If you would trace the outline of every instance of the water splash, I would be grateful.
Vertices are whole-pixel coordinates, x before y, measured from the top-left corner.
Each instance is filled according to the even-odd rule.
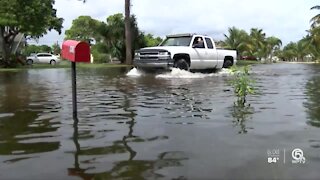
[[[192,72],[187,71],[176,68],[171,68],[173,69],[169,72],[165,72],[160,74],[155,74],[156,79],[157,78],[172,79],[192,79],[209,77],[218,76],[216,77],[223,76],[228,76],[233,74],[233,72],[229,69],[222,69],[216,72],[212,73],[208,73]],[[143,75],[144,75],[144,73],[135,68],[134,68],[130,70],[126,75],[130,77],[139,77]]]
[[[143,72],[142,72],[135,68],[131,69],[126,75],[132,77],[138,77],[143,75]]]
[[[179,69],[175,68],[173,68],[171,72],[163,73],[165,74],[160,74],[156,75],[156,78],[164,78],[168,79],[173,78],[183,78],[187,79],[200,78],[210,77],[217,76],[227,76],[232,75],[232,73],[230,69],[221,69],[220,71],[213,73],[195,73]]]
[[[215,73],[217,77],[218,76],[227,76],[234,75],[234,72],[230,69],[224,68]]]

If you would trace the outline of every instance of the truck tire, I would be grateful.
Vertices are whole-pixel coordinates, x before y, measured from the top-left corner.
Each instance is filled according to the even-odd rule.
[[[185,59],[178,59],[180,60],[176,60],[174,63],[174,67],[179,69],[189,71],[189,65],[186,61]]]
[[[223,64],[223,68],[230,68],[233,64],[232,60],[230,59],[225,59]]]

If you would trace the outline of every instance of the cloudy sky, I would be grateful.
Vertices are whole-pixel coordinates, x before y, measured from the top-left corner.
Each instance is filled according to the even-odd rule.
[[[316,10],[310,10],[311,6],[319,5],[319,0],[236,0],[143,0],[132,0],[132,13],[136,15],[139,28],[146,33],[151,33],[157,36],[163,37],[167,34],[180,33],[201,33],[209,35],[218,40],[223,39],[223,34],[227,33],[228,28],[234,26],[248,31],[253,27],[263,29],[267,36],[275,36],[279,38],[286,44],[291,41],[296,41],[306,35],[306,31],[310,26],[309,20],[319,12]],[[81,15],[88,15],[98,20],[105,21],[108,16],[117,13],[124,13],[124,0],[89,0],[85,3],[77,0],[56,0],[55,6],[58,17],[63,17],[64,21],[63,25],[65,30],[70,28],[72,24],[72,20]],[[55,32],[50,32],[39,40],[39,44],[46,44],[51,45],[56,42],[62,43],[64,36],[64,30],[60,36]]]

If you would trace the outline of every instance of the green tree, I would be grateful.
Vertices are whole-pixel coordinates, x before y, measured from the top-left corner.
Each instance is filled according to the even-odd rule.
[[[301,40],[297,42],[296,45],[296,49],[295,54],[296,52],[295,56],[297,57],[298,61],[305,61],[306,54],[307,56],[308,54],[308,45],[302,40]]]
[[[94,57],[94,62],[106,62],[110,60],[109,56],[115,57],[121,61],[121,63],[124,63],[126,59],[126,53],[125,36],[124,38],[125,30],[125,19],[123,14],[119,13],[107,17],[106,23],[93,19],[89,16],[81,16],[74,20],[71,28],[66,31],[66,39],[72,39],[88,41],[94,39],[96,44],[92,44],[92,53]],[[138,49],[146,46],[146,39],[144,35],[138,28],[135,16],[133,14],[130,19],[131,23],[132,45],[133,49]],[[160,40],[157,37],[156,40]]]
[[[251,45],[249,49],[250,55],[252,55],[257,57],[260,59],[266,56],[266,35],[263,31],[262,29],[254,28],[253,27],[250,31],[250,40],[249,44]]]
[[[0,47],[6,66],[10,65],[10,57],[12,53],[13,44],[16,36],[20,33],[24,34],[25,37],[37,38],[47,33],[48,30],[55,30],[61,33],[63,19],[56,16],[56,10],[53,8],[54,0],[12,0],[8,1],[2,0],[0,3],[0,43],[1,41]]]
[[[235,27],[233,27],[228,29],[228,35],[226,34],[224,34],[225,38],[223,45],[226,48],[234,49],[237,50],[238,54],[238,56],[240,56],[244,53],[247,48],[248,44],[246,42],[248,38],[248,34],[243,30],[241,30]]]
[[[58,41],[57,43],[53,44],[51,48],[52,52],[52,53],[56,55],[56,54],[60,54],[61,52],[61,48],[59,44],[58,45]]]
[[[44,52],[51,53],[53,50],[53,48],[47,45],[27,45],[24,49],[24,50],[23,54],[27,56],[28,56],[32,53],[39,53]]]
[[[125,10],[124,27],[124,31],[122,35],[123,36],[124,35],[125,36],[124,40],[126,40],[124,42],[120,41],[114,42],[111,44],[118,46],[113,48],[112,48],[111,52],[117,57],[119,57],[122,63],[131,64],[132,64],[132,54],[133,50],[132,45],[134,41],[134,34],[133,36],[135,26],[134,28],[132,25],[132,17],[130,13],[131,1],[129,0],[125,0]],[[124,47],[125,49],[125,55],[124,53],[125,58],[123,61],[123,57],[122,50],[120,47]],[[79,0],[81,1],[86,2],[86,0]],[[122,42],[126,44],[123,46]],[[142,35],[144,34],[140,34],[138,35]]]
[[[272,61],[272,59],[275,54],[275,52],[279,50],[282,44],[282,42],[279,38],[272,36],[271,37],[267,37],[266,39],[265,50],[265,58],[269,58],[270,61]]]
[[[275,52],[279,50],[282,44],[281,40],[278,38],[273,36],[269,37],[268,38],[262,29],[254,28],[251,29],[249,34],[244,30],[236,28],[237,27],[233,27],[228,29],[228,35],[225,34],[225,40],[222,42],[222,46],[226,48],[236,49],[238,53],[238,56],[242,56],[245,55],[258,57],[259,59],[263,58],[268,59],[272,59],[272,58],[275,54]]]
[[[312,55],[312,53],[311,48],[312,50],[312,45],[310,45],[310,42],[309,37],[306,37],[295,43],[293,42],[291,42],[284,47],[283,49],[280,57],[283,59],[290,61],[305,61],[305,57],[308,55]]]
[[[34,45],[27,45],[24,49],[23,55],[24,54],[26,56],[28,56],[32,53],[36,53],[40,52],[39,47],[40,46]]]
[[[293,60],[297,60],[304,61],[306,56],[311,56],[313,60],[320,59],[320,50],[319,52],[320,46],[320,25],[319,27],[320,21],[320,14],[315,15],[310,21],[312,23],[310,29],[309,31],[308,29],[308,34],[299,41],[296,43],[291,42],[283,48],[283,50],[278,52],[278,56],[283,59],[286,60],[292,61]],[[311,10],[316,9],[320,9],[320,6],[315,6],[311,8]]]
[[[102,22],[99,21],[95,19],[93,19],[89,16],[79,16],[77,19],[73,20],[72,25],[70,29],[66,30],[65,35],[66,35],[65,39],[73,39],[81,41],[86,41],[90,43],[94,39],[99,39],[99,34],[96,33],[98,28],[100,28]]]
[[[296,43],[292,42],[288,43],[283,49],[282,58],[287,61],[294,61],[296,57],[297,45]]]
[[[159,45],[162,41],[163,40],[159,37],[157,37],[155,38],[152,34],[148,33],[150,34],[144,35],[144,37],[145,43],[147,47],[150,47]]]
[[[304,61],[306,56],[307,54],[308,56],[308,45],[303,39],[295,43],[296,42],[291,42],[284,47],[283,50],[282,55],[281,53],[281,58],[288,61]]]
[[[319,52],[320,46],[320,27],[316,27],[308,31],[310,33],[307,36],[303,38],[303,41],[307,43],[308,49],[310,53],[313,57],[313,59],[320,59],[320,50]]]
[[[52,53],[51,52],[52,50],[50,46],[46,45],[40,45],[40,52]]]
[[[312,23],[311,26],[310,30],[308,31],[309,33],[306,39],[308,41],[309,47],[310,52],[314,58],[315,59],[320,59],[320,51],[319,53],[320,45],[320,14],[318,14],[314,16],[310,21]],[[316,10],[320,10],[320,6],[318,5],[313,7],[312,6],[311,10],[318,9]]]
[[[315,28],[319,26],[320,24],[320,13],[316,15],[309,21],[312,23],[311,26],[313,28]],[[315,9],[320,10],[320,6],[318,5],[316,6],[314,6],[310,9],[313,10]]]
[[[107,17],[107,23],[102,26],[99,31],[102,37],[102,41],[105,43],[109,53],[114,57],[116,57],[122,62],[120,63],[124,63],[126,58],[126,51],[125,38],[123,35],[125,32],[125,26],[123,14],[120,13]],[[145,46],[145,42],[143,38],[143,33],[140,32],[138,28],[135,16],[132,15],[130,20],[131,20],[132,45],[133,49],[137,49]]]

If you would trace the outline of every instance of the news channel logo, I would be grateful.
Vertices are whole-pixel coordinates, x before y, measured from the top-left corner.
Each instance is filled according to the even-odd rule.
[[[297,163],[304,164],[305,164],[306,158],[305,159],[303,151],[299,148],[295,148],[292,152],[291,154],[293,159],[292,162],[294,164],[299,164]]]
[[[267,162],[270,164],[275,164],[279,162],[283,162],[285,165],[286,161],[286,149],[281,149],[283,150],[277,149],[268,149],[267,152]],[[294,148],[291,152],[291,156],[292,158],[291,163],[294,164],[305,164],[306,162],[306,158],[304,157],[304,153],[302,149],[298,148]]]

